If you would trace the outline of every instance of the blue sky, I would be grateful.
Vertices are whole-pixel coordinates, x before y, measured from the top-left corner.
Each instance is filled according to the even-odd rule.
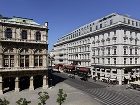
[[[128,14],[133,17],[140,19],[140,0],[1,0],[0,3],[0,13],[1,15],[10,17],[15,16],[30,18],[34,19],[37,23],[44,24],[45,20],[49,22],[49,49],[51,49],[53,45],[57,40],[59,38],[64,35],[81,26],[104,16],[114,12],[124,14]]]

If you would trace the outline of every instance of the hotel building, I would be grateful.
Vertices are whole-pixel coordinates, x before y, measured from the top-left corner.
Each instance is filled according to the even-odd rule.
[[[47,65],[48,39],[48,26],[46,21],[45,25],[41,25],[37,23],[32,19],[25,18],[19,17],[15,17],[15,16],[11,18],[9,17],[4,17],[0,14],[0,93],[1,95],[4,91],[11,90],[19,91],[24,89],[29,88],[29,90],[33,90],[38,87],[43,86],[43,88],[47,88],[47,76]]]
[[[85,67],[90,68],[90,70],[92,77],[93,78],[97,80],[112,82],[112,81],[116,81],[116,83],[121,85],[129,83],[131,81],[135,81],[140,80],[140,21],[137,19],[135,19],[125,15],[121,15],[116,13],[111,14],[84,25],[65,35],[59,39],[58,40],[54,45],[55,64],[61,64],[65,65],[70,64],[76,64],[77,67]]]

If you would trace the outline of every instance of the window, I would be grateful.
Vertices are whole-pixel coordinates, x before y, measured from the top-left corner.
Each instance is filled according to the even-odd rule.
[[[126,48],[124,48],[124,55],[127,55],[126,50]]]
[[[124,23],[126,23],[126,19],[124,17]]]
[[[21,35],[21,39],[27,39],[27,30],[22,30]]]
[[[130,24],[130,20],[128,18],[128,24]]]
[[[102,58],[103,65],[105,63],[104,60],[104,58]]]
[[[43,57],[40,55],[35,55],[34,58],[34,66],[42,66],[43,64]]]
[[[132,25],[134,25],[134,21],[132,21]]]
[[[90,32],[92,32],[92,27],[90,27]]]
[[[3,66],[6,67],[14,67],[14,55],[4,55],[4,59]]]
[[[36,33],[36,40],[40,41],[41,39],[41,34],[38,30]]]
[[[110,55],[110,48],[108,48],[108,55]]]
[[[126,58],[124,58],[124,64],[126,64]]]
[[[132,55],[132,49],[130,49],[130,55]]]
[[[130,64],[132,64],[132,58],[130,58]]]
[[[135,58],[135,64],[137,64],[137,58]]]
[[[98,28],[98,26],[96,26],[96,31]]]
[[[135,55],[137,55],[137,48],[135,48]]]
[[[97,57],[98,61],[98,65],[100,63],[100,59],[98,58]]]
[[[136,22],[136,26],[138,26],[138,22]]]
[[[5,31],[5,38],[12,38],[12,29],[11,28],[7,28]]]
[[[116,55],[116,47],[114,50],[114,55]]]
[[[20,55],[20,67],[29,67],[29,55]]]
[[[116,64],[116,58],[112,58],[114,59],[114,64]]]
[[[110,21],[110,25],[112,25],[113,24],[113,20],[111,19]]]
[[[100,28],[102,28],[102,24],[100,24]]]
[[[110,64],[110,58],[108,58],[108,64]]]

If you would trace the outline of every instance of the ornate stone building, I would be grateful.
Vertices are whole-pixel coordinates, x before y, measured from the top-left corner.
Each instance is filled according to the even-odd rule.
[[[45,25],[41,25],[33,21],[33,19],[24,18],[18,17],[12,17],[12,18],[0,16],[0,94],[7,90],[12,90],[19,91],[23,89],[29,88],[31,90],[40,86],[43,86],[43,88],[47,88],[47,76],[47,62],[48,42],[48,24],[46,21]]]

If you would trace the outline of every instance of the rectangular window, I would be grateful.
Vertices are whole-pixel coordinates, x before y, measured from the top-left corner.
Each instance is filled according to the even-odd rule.
[[[126,48],[124,48],[124,55],[127,55],[126,50]]]
[[[130,64],[132,64],[132,58],[130,58]]]
[[[114,55],[116,55],[116,49],[114,49]]]
[[[98,30],[98,26],[96,26],[96,30]]]
[[[110,21],[110,25],[112,25],[113,24],[113,20],[111,19]]]
[[[126,58],[124,58],[124,64],[126,64]]]
[[[137,64],[137,58],[135,58],[135,64]]]
[[[103,65],[105,63],[104,60],[104,58],[102,58]]]
[[[110,48],[108,48],[108,55],[110,55]]]
[[[130,55],[132,55],[132,49],[130,49]]]
[[[116,58],[112,58],[114,59],[114,64],[116,64]]]
[[[102,28],[102,24],[100,24],[100,28]]]
[[[108,64],[110,64],[110,58],[108,58]]]
[[[137,48],[135,48],[135,55],[137,55]]]
[[[128,18],[128,24],[130,24],[130,20]]]

